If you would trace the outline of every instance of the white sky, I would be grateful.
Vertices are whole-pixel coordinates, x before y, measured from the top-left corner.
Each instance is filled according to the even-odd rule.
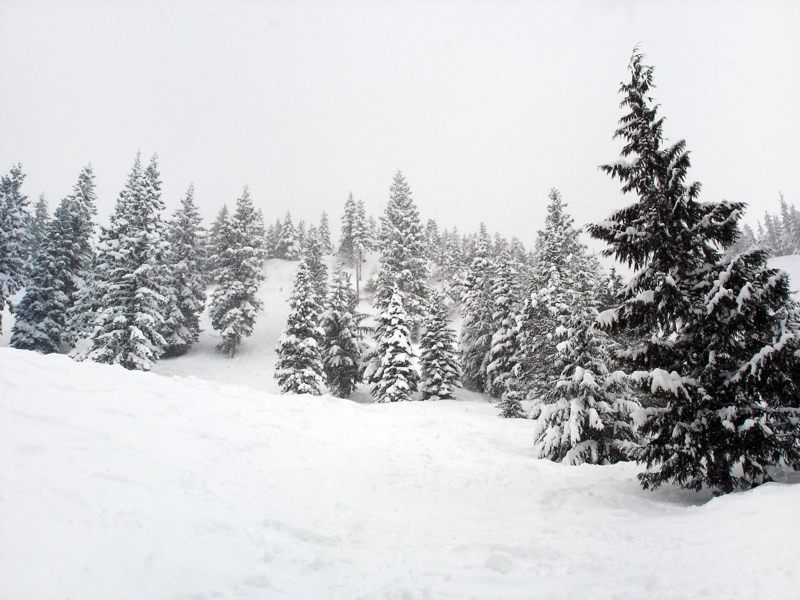
[[[800,1],[667,2],[590,1],[528,2],[386,2],[177,2],[58,2],[0,0],[0,172],[21,161],[29,197],[44,192],[52,207],[71,190],[81,168],[91,160],[96,174],[103,222],[122,187],[138,149],[146,160],[157,150],[170,214],[191,182],[206,220],[212,219],[223,202],[234,203],[246,183],[269,223],[290,209],[295,219],[315,220],[326,209],[336,230],[349,191],[377,216],[382,211],[394,172],[403,169],[424,220],[433,216],[442,226],[473,232],[480,222],[531,245],[543,222],[549,189],[559,188],[578,224],[599,220],[629,201],[597,166],[617,159],[622,143],[611,139],[621,113],[618,90],[635,43],[656,68],[656,92],[670,139],[686,138],[693,160],[692,179],[703,182],[702,200],[742,200],[751,205],[748,221],[778,210],[778,192],[800,207]]]

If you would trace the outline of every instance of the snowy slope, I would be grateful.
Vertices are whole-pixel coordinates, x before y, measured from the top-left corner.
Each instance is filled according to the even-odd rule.
[[[344,599],[715,598],[796,598],[800,580],[795,561],[800,552],[800,478],[794,474],[750,492],[717,499],[669,488],[651,494],[638,488],[635,465],[567,467],[531,458],[531,421],[497,419],[494,405],[464,392],[459,401],[392,405],[363,404],[331,398],[279,396],[272,375],[277,340],[288,313],[287,300],[297,264],[270,260],[261,294],[266,306],[251,337],[232,361],[213,350],[218,338],[207,323],[200,342],[186,357],[158,362],[153,373],[128,372],[124,369],[0,348],[0,600],[88,599]],[[793,289],[800,287],[800,257],[783,257],[770,263],[791,272]],[[2,345],[6,345],[12,320],[6,316]]]
[[[12,599],[337,598],[595,598],[796,598],[800,485],[769,484],[754,491],[714,500],[670,489],[646,494],[636,485],[633,465],[567,467],[531,458],[531,421],[498,419],[492,406],[479,402],[404,403],[397,405],[364,405],[328,397],[288,397],[189,378],[172,378],[1,348],[0,403],[0,597]]]

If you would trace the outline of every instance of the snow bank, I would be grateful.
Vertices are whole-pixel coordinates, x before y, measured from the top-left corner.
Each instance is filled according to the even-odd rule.
[[[363,405],[333,398],[278,396],[248,388],[189,377],[167,377],[0,347],[0,598],[41,600],[58,599],[352,599],[709,598],[796,598],[798,579],[800,485],[772,485],[714,500],[669,488],[651,494],[638,489],[635,465],[568,467],[532,458],[532,421],[497,418],[492,404],[466,401]]]

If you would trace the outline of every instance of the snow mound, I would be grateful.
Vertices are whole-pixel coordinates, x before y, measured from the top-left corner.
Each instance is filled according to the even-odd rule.
[[[0,598],[45,600],[58,599],[377,599],[684,598],[796,598],[800,486],[773,484],[716,500],[669,488],[651,494],[638,489],[635,465],[568,467],[532,458],[532,421],[496,418],[494,405],[478,401],[420,402],[363,405],[330,397],[280,396],[231,383],[126,371],[118,368],[0,347]]]

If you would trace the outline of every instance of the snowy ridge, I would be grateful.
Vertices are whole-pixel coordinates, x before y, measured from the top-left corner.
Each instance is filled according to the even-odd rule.
[[[652,494],[638,489],[635,465],[569,467],[531,458],[532,421],[496,418],[493,405],[469,401],[361,405],[331,397],[283,396],[186,377],[169,377],[1,348],[0,439],[0,595],[4,598],[168,599],[177,598],[435,598],[580,598],[590,590],[593,598],[791,598],[796,588],[795,558],[800,550],[800,537],[785,534],[800,501],[800,486],[774,484],[695,506],[709,497],[667,489]]]

